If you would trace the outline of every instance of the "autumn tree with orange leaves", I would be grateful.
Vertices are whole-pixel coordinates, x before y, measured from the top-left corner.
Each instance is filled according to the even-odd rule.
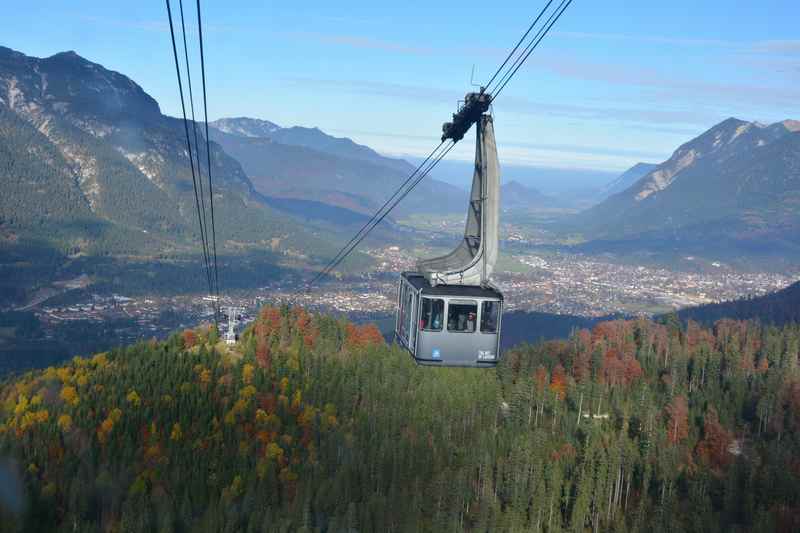
[[[731,434],[720,424],[717,412],[712,406],[709,406],[704,417],[703,434],[702,440],[698,443],[696,451],[699,457],[713,468],[717,473],[727,466],[733,461],[733,456],[729,449],[733,441]]]
[[[346,329],[346,335],[345,346],[352,349],[358,349],[383,344],[384,340],[382,335],[376,326],[372,324],[357,325],[353,324],[347,324]]]
[[[550,383],[550,391],[553,392],[558,399],[564,399],[566,394],[567,382],[566,374],[563,367],[559,362],[553,370],[553,372]]]
[[[197,334],[192,330],[186,330],[182,333],[183,345],[187,348],[191,348],[195,346],[197,342]]]
[[[672,401],[665,409],[667,417],[667,422],[666,429],[669,442],[673,444],[677,444],[687,438],[689,433],[688,416],[688,406],[685,396],[677,396]]]

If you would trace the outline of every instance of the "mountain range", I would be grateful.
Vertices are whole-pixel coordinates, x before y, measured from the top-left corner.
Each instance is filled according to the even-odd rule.
[[[0,46],[0,174],[4,188],[0,200],[0,268],[18,281],[10,285],[0,281],[0,294],[18,294],[23,277],[36,285],[67,265],[102,257],[130,261],[199,260],[198,227],[194,182],[196,178],[205,193],[204,203],[209,204],[207,155],[203,126],[188,121],[195,159],[196,177],[191,174],[183,120],[162,114],[157,102],[131,79],[69,51],[41,59]],[[221,257],[257,253],[260,261],[298,266],[332,255],[352,224],[361,223],[414,171],[409,162],[384,156],[349,139],[333,137],[316,128],[281,127],[269,121],[239,117],[214,121],[211,126],[210,152],[217,244]],[[467,191],[428,178],[406,199],[399,213],[465,210]],[[37,271],[28,277],[17,267],[22,263]]]
[[[69,51],[40,59],[0,46],[0,175],[4,187],[0,202],[0,267],[20,279],[16,264],[42,265],[40,273],[90,257],[168,260],[199,256],[194,190],[183,121],[162,114],[157,102],[132,80]],[[683,249],[722,249],[738,255],[800,256],[800,122],[789,120],[767,125],[730,118],[679,147],[668,160],[655,166],[641,162],[603,188],[606,199],[562,224],[571,234],[580,233],[589,246],[638,248],[663,245]],[[408,176],[415,167],[406,161],[384,156],[349,139],[331,136],[317,128],[284,127],[267,120],[241,117],[219,119],[209,125],[218,247],[221,255],[259,253],[261,263],[303,266],[332,254],[353,225],[361,224]],[[397,214],[430,213],[463,213],[467,204],[467,190],[428,177],[401,204]],[[553,205],[552,198],[514,179],[502,185],[503,208],[520,209]],[[198,128],[200,177],[207,187],[208,171],[203,128]],[[50,249],[48,261],[30,261],[26,246]],[[15,289],[0,282],[0,292]]]
[[[234,118],[222,118],[210,123],[210,126],[221,132],[241,137],[258,138],[268,138],[281,145],[300,146],[342,158],[365,161],[391,168],[406,173],[413,171],[413,167],[405,160],[392,158],[381,155],[374,150],[367,146],[358,144],[348,138],[333,137],[316,127],[310,128],[297,126],[283,127],[267,120],[244,117]]]
[[[363,214],[373,214],[414,171],[414,167],[406,161],[383,156],[366,146],[356,144],[350,139],[333,137],[316,128],[291,127],[283,128],[269,121],[241,117],[220,119],[210,124],[213,130],[210,137],[240,162],[258,192],[269,199],[295,200],[325,204]],[[466,209],[467,193],[454,186],[428,177],[419,184],[398,207],[397,213],[426,212],[459,212]],[[293,205],[284,201],[277,205]]]
[[[0,46],[0,175],[4,187],[0,207],[0,296],[20,299],[26,288],[88,272],[92,278],[107,277],[125,285],[133,279],[128,268],[134,261],[142,263],[150,287],[179,289],[188,276],[177,273],[183,268],[196,269],[200,256],[195,184],[199,183],[203,203],[210,204],[206,144],[202,125],[188,122],[197,176],[191,172],[184,121],[161,113],[158,103],[131,79],[69,51],[41,59]],[[404,160],[387,157],[349,139],[331,136],[317,128],[283,127],[267,120],[242,117],[220,119],[209,124],[216,236],[219,256],[241,266],[249,253],[258,256],[250,267],[261,283],[274,273],[266,265],[303,266],[332,255],[344,238],[391,195],[416,168]],[[394,214],[431,213],[463,213],[467,204],[467,191],[428,177],[404,200]],[[378,229],[378,233],[392,232],[391,225]]]
[[[590,240],[631,241],[639,245],[657,241],[669,241],[686,247],[711,245],[744,253],[800,253],[800,121],[787,120],[768,125],[731,118],[716,125],[701,135],[680,146],[669,159],[653,168],[628,187],[576,216],[570,223]]]
[[[70,52],[39,59],[0,46],[0,148],[5,192],[0,200],[0,230],[6,240],[22,237],[35,237],[54,242],[72,254],[131,254],[175,252],[195,248],[197,219],[184,127],[180,120],[163,115],[156,101],[128,78]],[[222,249],[234,242],[239,246],[263,246],[267,242],[275,249],[322,241],[289,224],[284,216],[259,200],[252,184],[239,163],[212,141],[210,145],[218,235]],[[208,169],[202,128],[198,128],[200,174],[207,190]]]
[[[520,208],[525,209],[549,206],[553,206],[554,199],[535,188],[524,185],[514,179],[501,185],[501,192],[500,196],[501,206],[506,209],[516,209]]]

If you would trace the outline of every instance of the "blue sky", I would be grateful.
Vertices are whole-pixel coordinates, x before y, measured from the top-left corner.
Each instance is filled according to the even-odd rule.
[[[508,164],[621,171],[638,161],[660,162],[682,143],[728,116],[765,122],[800,117],[800,2],[789,0],[635,2],[628,0],[576,0],[494,105],[500,159]],[[545,2],[513,0],[496,4],[475,1],[441,2],[255,2],[242,0],[234,2],[209,1],[203,2],[210,117],[253,116],[286,125],[316,126],[337,136],[347,136],[389,155],[424,155],[437,144],[440,128],[468,89],[473,64],[479,81],[490,76]],[[179,105],[164,2],[38,1],[8,5],[0,22],[0,44],[40,57],[68,49],[131,77],[159,102],[164,113],[178,115]],[[450,154],[455,159],[471,159],[472,143],[466,141]],[[194,3],[188,0],[185,8],[194,22]]]

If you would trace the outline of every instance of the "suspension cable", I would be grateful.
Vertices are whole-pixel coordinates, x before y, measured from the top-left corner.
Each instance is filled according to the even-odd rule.
[[[411,182],[414,177],[428,162],[441,147],[445,143],[443,141],[426,157],[392,195],[372,216],[337,254],[308,284],[310,286],[314,285],[317,281],[323,277],[337,264],[340,257],[350,245],[364,233],[370,231],[368,228],[373,221],[381,215],[381,214],[397,195],[401,193],[404,188]]]
[[[184,97],[182,81],[175,39],[175,35],[171,10],[170,0],[165,0],[167,9],[174,58],[183,118],[183,122],[186,139],[194,192],[196,208],[202,244],[204,261],[209,292],[212,291],[210,266],[208,256],[206,252],[206,238],[198,194],[198,190],[193,158]]]
[[[573,0],[563,0],[553,12],[534,38],[515,62],[516,66],[512,65],[502,81],[498,83],[499,87],[497,87],[492,95],[492,102],[496,99],[508,83],[522,66],[543,39],[569,6]]]
[[[514,54],[547,10],[553,1],[554,0],[549,0],[531,24],[511,51],[492,77],[483,87],[485,91],[488,91],[492,83]]]
[[[344,247],[337,260],[333,262],[316,276],[313,281],[307,285],[306,292],[310,289],[316,281],[326,276],[348,256],[366,237],[376,226],[382,222],[385,218],[397,205],[401,201],[412,191],[421,180],[425,178],[428,174],[447,154],[455,146],[456,142],[450,142],[446,149],[441,152],[432,160],[428,163],[426,167],[402,193],[391,201],[391,205],[378,217],[373,219],[370,223],[368,229],[350,243]]]
[[[211,218],[213,259],[214,265],[214,274],[217,302],[218,306],[219,294],[219,285],[218,262],[215,226],[214,203],[212,183],[212,169],[207,108],[207,99],[206,80],[204,58],[204,45],[202,27],[202,22],[200,0],[196,1],[197,10],[199,41],[200,47],[201,71],[203,100],[204,120],[206,143],[207,167]]]
[[[203,226],[205,229],[206,237],[203,242],[205,255],[210,263],[210,253],[207,234],[208,230],[208,221],[205,203],[200,156],[200,152],[195,114],[193,92],[188,53],[184,15],[182,0],[179,0],[179,5],[181,24],[181,28],[187,77],[187,84],[189,95],[192,126],[193,131],[196,163],[196,169],[198,178],[200,203],[203,216]],[[209,279],[212,279],[209,274]]]

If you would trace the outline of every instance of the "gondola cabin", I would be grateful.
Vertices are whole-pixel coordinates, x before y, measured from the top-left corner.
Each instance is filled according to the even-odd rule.
[[[417,363],[425,365],[472,367],[490,367],[496,365],[500,357],[500,335],[503,299],[502,293],[493,288],[483,288],[479,286],[447,285],[432,286],[422,274],[405,272],[401,275],[398,293],[398,309],[395,332],[398,342],[408,350]]]
[[[476,147],[474,172],[463,237],[453,251],[443,256],[417,261],[415,273],[406,272],[400,275],[396,324],[396,338],[411,354],[418,363],[427,365],[473,367],[491,367],[496,365],[500,357],[500,339],[503,296],[492,284],[491,275],[498,256],[499,244],[498,232],[499,218],[500,171],[492,116],[486,113],[490,102],[482,92],[467,94],[465,106],[454,116],[454,122],[443,125],[444,139],[460,140],[472,124],[476,123]]]

